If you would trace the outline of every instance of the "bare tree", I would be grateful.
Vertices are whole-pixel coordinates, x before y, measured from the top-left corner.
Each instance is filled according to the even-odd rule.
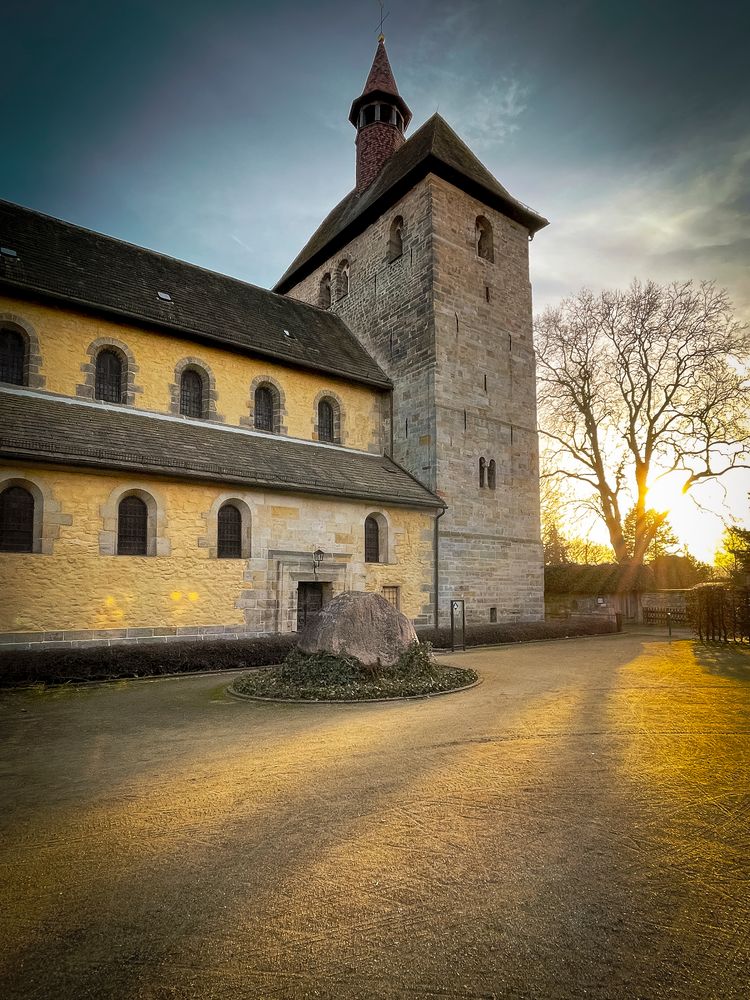
[[[750,432],[748,425],[748,363],[750,347],[747,330],[734,319],[727,293],[710,282],[660,284],[634,281],[627,291],[605,291],[597,295],[586,289],[543,313],[536,323],[536,338],[540,427],[552,459],[552,477],[573,480],[606,524],[617,561],[639,564],[669,511],[647,516],[647,492],[655,480],[677,470],[686,473],[684,491],[746,464]],[[635,507],[635,529],[630,547],[624,529],[624,514]]]

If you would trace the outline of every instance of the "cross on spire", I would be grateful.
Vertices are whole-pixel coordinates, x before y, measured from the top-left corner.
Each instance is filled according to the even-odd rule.
[[[380,0],[379,4],[381,13],[379,26],[378,33],[379,36],[378,41],[384,41],[383,26],[385,20],[389,16],[390,12],[384,13],[384,3]]]

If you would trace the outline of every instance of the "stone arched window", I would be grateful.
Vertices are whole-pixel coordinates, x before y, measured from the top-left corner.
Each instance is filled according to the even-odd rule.
[[[112,347],[105,347],[97,353],[95,361],[95,388],[94,395],[96,399],[107,402],[120,403],[125,402],[125,388],[127,373],[125,360],[119,351]]]
[[[44,387],[45,377],[40,375],[41,361],[38,338],[33,327],[23,316],[8,312],[0,312],[0,382],[37,388]]]
[[[479,487],[485,487],[486,467],[487,463],[484,457],[480,457],[479,462]]]
[[[262,431],[278,434],[287,434],[287,428],[284,422],[286,413],[284,392],[280,384],[274,379],[265,374],[254,379],[250,387],[249,416],[240,418],[240,424]]]
[[[339,263],[338,270],[338,298],[341,299],[348,296],[350,288],[350,266],[348,260],[344,259]]]
[[[31,491],[22,485],[11,485],[0,491],[0,552],[35,552],[35,500]]]
[[[183,370],[180,380],[180,413],[185,416],[202,419],[206,416],[206,397],[203,374],[193,366]]]
[[[388,250],[388,258],[389,262],[393,262],[401,257],[403,253],[403,234],[404,226],[403,217],[399,215],[393,219],[390,226]]]
[[[223,504],[218,512],[217,521],[217,558],[242,558],[242,539],[243,529],[241,512],[237,505],[230,501]]]
[[[496,463],[494,459],[489,462],[487,469],[487,484],[490,489],[494,490],[496,487]]]
[[[321,277],[319,292],[319,304],[321,308],[329,309],[331,305],[331,274],[328,272]]]
[[[322,393],[317,398],[315,403],[316,407],[315,415],[316,419],[313,438],[319,441],[340,444],[342,440],[342,411],[340,402],[335,396],[329,393]]]
[[[475,229],[475,240],[477,256],[490,262],[494,262],[494,251],[492,226],[487,218],[483,216],[478,216],[476,220]]]
[[[18,385],[26,385],[26,369],[27,345],[26,338],[20,329],[3,325],[0,329],[0,382]]]
[[[119,502],[118,509],[117,532],[117,555],[128,555],[145,556],[149,554],[149,523],[148,508],[144,499],[137,495],[128,495]]]

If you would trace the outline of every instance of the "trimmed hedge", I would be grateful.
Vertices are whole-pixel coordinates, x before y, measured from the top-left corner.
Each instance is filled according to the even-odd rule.
[[[100,681],[118,678],[153,676],[199,671],[217,671],[249,668],[276,664],[282,662],[296,644],[297,635],[289,634],[243,639],[213,641],[125,644],[106,647],[14,651],[0,652],[0,687],[24,685],[39,683],[55,684],[85,681]]]
[[[565,638],[613,633],[618,631],[615,619],[596,616],[556,620],[550,620],[539,622],[478,625],[466,625],[466,646],[505,644],[537,640]],[[437,629],[426,627],[416,629],[420,642],[430,642],[436,650],[450,648],[451,634],[449,626]]]

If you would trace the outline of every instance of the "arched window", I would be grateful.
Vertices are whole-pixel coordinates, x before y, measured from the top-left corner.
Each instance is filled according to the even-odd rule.
[[[321,308],[328,309],[331,305],[331,277],[330,273],[325,273],[321,278],[319,294],[319,304]]]
[[[329,442],[333,442],[335,438],[334,423],[334,410],[332,404],[327,400],[321,400],[318,405],[318,437],[320,441]]]
[[[7,552],[32,552],[34,537],[34,497],[29,491],[20,486],[11,486],[0,492],[0,551]]]
[[[242,558],[242,516],[238,507],[231,503],[225,503],[218,512],[217,549],[217,558]]]
[[[275,430],[274,423],[274,398],[272,390],[267,386],[260,386],[255,390],[254,401],[254,425],[256,429],[273,432]]]
[[[393,219],[390,228],[388,254],[389,261],[392,262],[400,258],[403,253],[403,219],[400,215]]]
[[[139,555],[144,556],[148,554],[148,511],[146,503],[139,497],[131,495],[121,500],[118,506],[117,539],[117,555]]]
[[[121,357],[113,349],[105,348],[97,354],[95,365],[95,398],[103,401],[119,403],[124,402],[124,390],[123,365]]]
[[[487,471],[487,483],[489,488],[493,490],[496,488],[496,463],[493,458],[489,463]]]
[[[0,382],[21,385],[26,384],[26,340],[22,333],[14,329],[5,327],[0,330]]]
[[[340,299],[348,296],[350,287],[350,268],[348,260],[344,260],[339,263],[338,275],[339,279],[338,284],[338,296]]]
[[[484,457],[480,457],[479,462],[479,483],[480,487],[484,487],[485,485],[486,461]]]
[[[180,381],[180,413],[189,417],[200,418],[204,417],[204,390],[203,379],[197,370],[189,368],[182,373]]]
[[[479,257],[490,262],[494,262],[493,233],[491,223],[483,216],[479,216],[476,220],[475,232],[476,252]]]
[[[374,563],[380,562],[380,527],[375,517],[371,515],[365,519],[365,562]]]

